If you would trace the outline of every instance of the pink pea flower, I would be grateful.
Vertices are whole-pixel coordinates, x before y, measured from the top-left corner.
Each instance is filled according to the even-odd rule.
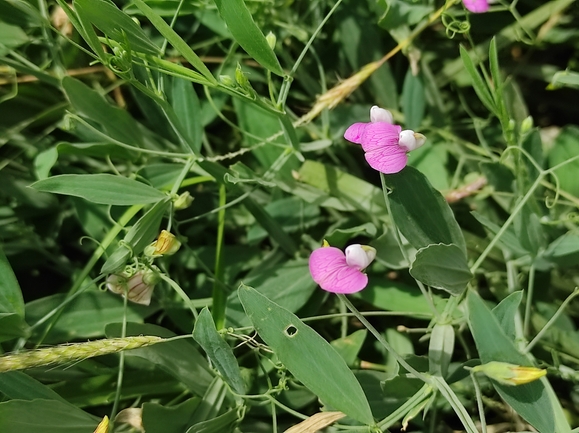
[[[344,133],[344,139],[357,144],[361,144],[367,161],[371,167],[383,173],[388,174],[398,173],[406,166],[408,158],[407,153],[422,146],[426,140],[425,136],[410,130],[404,130],[398,125],[394,125],[391,113],[387,110],[374,106],[370,110],[370,123],[356,123],[350,126]]]
[[[124,298],[126,295],[128,300],[139,304],[149,306],[151,299],[153,290],[156,284],[160,281],[159,270],[153,265],[153,269],[149,269],[139,270],[134,273],[130,271],[124,271],[118,274],[112,274],[107,277],[106,284],[107,289],[114,293],[122,295]]]
[[[324,246],[313,251],[309,260],[309,268],[313,279],[322,289],[332,293],[349,294],[357,292],[365,288],[368,283],[368,277],[363,271],[374,259],[376,255],[376,251],[373,247],[357,244],[350,245],[345,250],[345,254],[340,249],[330,246],[324,240]]]
[[[489,1],[487,0],[463,0],[463,3],[466,8],[467,9],[471,12],[476,13],[483,13],[488,11],[489,7]]]

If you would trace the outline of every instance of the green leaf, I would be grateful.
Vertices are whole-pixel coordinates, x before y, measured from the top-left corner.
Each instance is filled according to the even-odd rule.
[[[534,366],[528,357],[518,352],[513,342],[506,334],[496,318],[476,292],[469,290],[467,297],[469,326],[474,338],[482,364],[494,361],[499,361],[524,366]],[[547,379],[541,380],[518,386],[507,386],[493,381],[493,385],[502,398],[521,416],[540,432],[545,433],[552,433],[556,432],[553,407],[554,401],[549,398]],[[570,431],[567,427],[564,431]]]
[[[15,48],[28,42],[28,36],[20,27],[11,25],[4,22],[0,21],[0,41],[2,41],[0,45],[0,56],[4,56],[11,50]]]
[[[223,339],[216,329],[215,323],[209,310],[205,307],[200,313],[195,323],[193,333],[193,337],[205,351],[208,357],[220,373],[227,384],[238,394],[246,394],[245,387],[237,361],[230,346]]]
[[[304,183],[312,186],[339,200],[342,210],[361,210],[367,213],[378,216],[385,216],[386,210],[383,194],[381,190],[373,185],[357,177],[333,167],[316,161],[306,160],[299,170],[299,177],[300,183]],[[320,200],[314,200],[318,203],[323,202]],[[305,201],[310,201],[305,197]]]
[[[65,77],[62,81],[62,86],[74,110],[80,115],[98,123],[109,137],[126,144],[139,145],[143,145],[143,137],[139,125],[128,112],[112,105],[108,103],[103,96],[80,81],[70,77]]]
[[[291,373],[326,404],[367,425],[372,425],[374,422],[368,402],[359,383],[344,361],[336,352],[331,345],[311,328],[303,323],[298,317],[271,301],[251,287],[241,285],[238,292],[242,304],[255,329],[268,346],[270,346],[280,360]]]
[[[579,261],[579,235],[572,232],[568,232],[555,240],[548,246],[543,255],[544,258],[550,262],[562,267],[568,267],[575,266]]]
[[[23,317],[15,313],[0,313],[0,342],[5,341],[11,340],[17,337],[28,337],[30,332],[27,324],[24,320]]]
[[[179,130],[183,133],[190,148],[196,154],[201,150],[203,129],[201,121],[201,105],[198,97],[191,82],[180,78],[174,77],[172,81],[172,99],[171,103],[179,124]]]
[[[437,244],[422,248],[417,252],[416,257],[410,268],[410,273],[414,278],[431,287],[447,291],[449,293],[456,296],[462,293],[473,276],[470,271],[464,253],[455,245],[451,245]]]
[[[400,173],[384,176],[386,185],[392,190],[389,197],[393,220],[406,239],[418,250],[431,244],[455,244],[466,256],[466,244],[460,228],[454,217],[452,211],[442,195],[432,187],[424,175],[412,167],[407,166]]]
[[[492,85],[488,86],[491,92],[497,108],[500,121],[504,125],[508,125],[509,117],[505,103],[504,90],[504,81],[501,75],[498,60],[498,53],[496,41],[496,37],[493,37],[490,42],[489,49],[489,63],[492,81]]]
[[[24,301],[20,287],[8,260],[0,246],[0,313],[15,313],[24,319]]]
[[[67,16],[70,21],[79,33],[96,54],[99,59],[104,63],[106,62],[106,56],[102,45],[97,36],[95,31],[88,18],[81,10],[73,10],[72,6],[64,0],[57,0],[58,3]]]
[[[236,409],[232,409],[227,412],[214,418],[197,423],[186,431],[186,433],[212,433],[217,432],[224,433],[228,433],[233,431],[234,424],[239,420],[239,411]]]
[[[420,75],[414,75],[411,68],[409,68],[406,75],[403,86],[401,104],[402,102],[405,125],[406,129],[417,130],[420,126],[424,116],[426,104],[424,83]]]
[[[550,83],[546,88],[550,90],[558,89],[564,87],[579,88],[579,73],[567,70],[561,71],[555,73],[552,78]]]
[[[497,319],[506,336],[514,341],[516,337],[516,317],[523,295],[523,291],[516,291],[504,298],[492,311],[492,312]]]
[[[201,401],[199,397],[194,397],[174,406],[163,406],[159,404],[147,402],[143,404],[142,419],[143,427],[147,433],[182,433],[185,429],[191,425],[190,420],[192,415],[199,405]]]
[[[100,30],[108,37],[118,42],[121,46],[125,47],[128,41],[128,49],[152,55],[159,55],[161,51],[147,36],[132,18],[117,8],[115,4],[106,0],[74,0],[74,9],[82,13],[83,17]]]
[[[420,4],[413,4],[398,0],[379,0],[379,6],[385,10],[379,20],[379,26],[387,30],[394,29],[401,26],[406,26],[416,24],[433,10],[432,6],[427,6]]]
[[[256,24],[252,17],[243,0],[214,0],[220,14],[237,43],[251,56],[264,67],[279,76],[284,76],[284,72],[277,58],[262,32]]]
[[[203,62],[185,41],[156,13],[144,2],[141,0],[133,0],[133,4],[138,7],[141,12],[146,16],[153,25],[181,55],[207,79],[210,84],[216,85],[217,82],[210,71]]]
[[[81,197],[94,203],[114,205],[127,205],[153,203],[158,202],[166,198],[166,194],[141,182],[121,176],[106,174],[87,174],[85,175],[67,174],[55,176],[35,182],[30,186],[39,191]]]
[[[104,292],[96,291],[82,293],[64,307],[58,321],[51,329],[43,343],[49,344],[78,339],[96,338],[104,335],[106,325],[119,320],[125,313],[123,301],[120,296]],[[35,300],[26,304],[26,316],[30,323],[34,323],[61,306],[66,297],[62,293]],[[144,318],[154,313],[156,308],[129,303],[126,312],[127,321],[142,322]],[[36,332],[30,340],[35,342]]]
[[[126,356],[132,356],[144,359],[159,367],[180,381],[195,394],[202,397],[213,380],[213,374],[204,358],[193,345],[181,339],[126,352]],[[175,336],[171,331],[156,325],[148,324],[128,323],[126,336],[139,335],[152,335],[167,338]],[[107,337],[120,337],[122,328],[120,323],[111,323],[106,328]]]
[[[305,305],[317,286],[310,276],[307,260],[286,260],[281,264],[273,260],[261,265],[244,278],[244,282],[250,284],[269,299],[288,310],[294,312],[301,308]],[[227,326],[241,327],[249,324],[247,317],[243,310],[236,292],[234,292],[228,297],[226,314],[227,318]]]
[[[465,48],[461,44],[460,49],[460,54],[464,67],[470,76],[473,83],[473,87],[481,102],[495,115],[499,116],[497,108],[486,83],[478,71],[473,61]]]
[[[367,335],[367,329],[361,329],[345,337],[339,339],[333,340],[330,344],[346,362],[350,366],[354,365],[360,351]]]
[[[373,275],[369,282],[368,286],[362,291],[358,292],[354,296],[358,297],[380,309],[399,312],[414,316],[428,320],[432,319],[433,311],[430,309],[429,304],[417,286],[411,286],[382,277],[377,275]],[[442,298],[433,294],[435,305],[442,302]]]
[[[119,246],[108,258],[101,269],[101,273],[112,273],[120,269],[130,257],[138,255],[143,251],[145,247],[153,241],[158,236],[160,223],[164,215],[170,204],[169,196],[158,202],[152,207],[132,226],[123,239],[124,243]]]
[[[563,128],[557,137],[549,153],[549,166],[552,167],[570,161],[553,172],[558,178],[560,187],[564,190],[578,198],[579,196],[579,182],[577,182],[577,174],[579,171],[579,159],[571,160],[579,154],[579,127],[571,125]]]
[[[96,418],[76,407],[71,404],[56,400],[45,400],[38,399],[29,401],[17,400],[11,400],[0,403],[0,432],[5,433],[84,433],[94,431],[99,422]]]
[[[11,371],[0,374],[0,392],[10,399],[17,400],[32,400],[39,399],[60,401],[60,402],[68,404],[66,400],[57,393],[47,386],[26,374],[19,371]]]

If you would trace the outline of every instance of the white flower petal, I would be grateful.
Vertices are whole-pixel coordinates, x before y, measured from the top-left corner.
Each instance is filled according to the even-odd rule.
[[[387,110],[377,106],[373,106],[370,111],[370,118],[372,123],[379,122],[384,122],[390,124],[394,124],[393,117],[391,113]]]
[[[422,146],[425,142],[426,138],[423,134],[417,133],[411,130],[402,130],[399,136],[399,145],[405,148],[409,152],[418,148]]]
[[[374,259],[376,255],[376,250],[372,247],[364,245],[356,244],[348,246],[345,250],[346,262],[348,266],[353,267],[357,269],[362,270],[368,267]]]

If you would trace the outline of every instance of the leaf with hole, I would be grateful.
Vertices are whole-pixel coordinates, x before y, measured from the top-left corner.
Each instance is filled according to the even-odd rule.
[[[358,381],[343,359],[330,344],[311,328],[303,323],[298,317],[274,303],[251,287],[243,285],[237,291],[242,304],[255,329],[268,346],[273,350],[279,359],[293,375],[332,409],[342,411],[352,418],[369,426],[374,422],[368,401]]]

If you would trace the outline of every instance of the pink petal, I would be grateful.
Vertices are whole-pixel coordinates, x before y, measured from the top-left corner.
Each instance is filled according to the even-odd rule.
[[[366,128],[371,123],[355,123],[346,130],[344,134],[344,138],[349,141],[357,144],[361,144],[361,138]]]
[[[392,174],[397,173],[403,169],[406,166],[408,159],[405,149],[399,146],[385,146],[365,153],[365,157],[370,166],[376,170],[386,174]]]
[[[345,255],[340,249],[333,247],[322,247],[312,252],[309,261],[309,267],[311,275],[315,282],[319,284],[321,288],[329,292],[349,294],[362,290],[368,284],[368,279],[366,275],[355,268],[347,266]]]
[[[464,6],[470,11],[476,13],[482,13],[487,12],[489,8],[489,4],[488,0],[463,0]]]
[[[375,122],[367,125],[361,137],[360,143],[366,152],[387,146],[393,146],[398,147],[399,139],[399,135],[401,131],[401,127],[397,125],[393,125],[383,122]]]

